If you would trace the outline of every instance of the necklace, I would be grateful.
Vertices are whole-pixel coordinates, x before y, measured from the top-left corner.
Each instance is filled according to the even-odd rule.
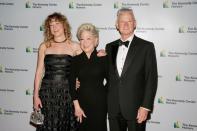
[[[52,40],[56,43],[61,43],[66,42],[67,39],[65,39],[62,41],[57,41],[54,39]]]

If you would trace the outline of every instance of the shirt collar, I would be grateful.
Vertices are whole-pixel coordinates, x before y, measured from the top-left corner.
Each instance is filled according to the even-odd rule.
[[[124,41],[122,39],[120,38],[121,41],[125,42],[125,41],[129,41],[129,43],[128,48],[129,48],[134,37],[134,34],[133,34]]]

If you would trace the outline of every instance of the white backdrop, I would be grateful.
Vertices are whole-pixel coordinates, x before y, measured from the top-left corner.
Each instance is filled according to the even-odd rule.
[[[197,69],[197,19],[196,15],[197,9],[197,0],[109,0],[24,0],[0,0],[0,131],[36,131],[29,123],[29,117],[32,110],[32,102],[33,84],[37,58],[37,52],[39,44],[43,41],[43,29],[42,25],[45,18],[50,14],[54,12],[61,12],[67,16],[72,27],[73,39],[77,40],[75,35],[78,26],[86,21],[96,25],[100,32],[100,44],[98,48],[104,48],[107,43],[119,38],[119,35],[115,29],[115,20],[117,10],[123,7],[133,8],[137,21],[136,35],[147,40],[154,42],[156,50],[158,63],[159,81],[157,94],[155,100],[155,108],[151,119],[147,125],[147,131],[179,131],[188,130],[197,131]]]

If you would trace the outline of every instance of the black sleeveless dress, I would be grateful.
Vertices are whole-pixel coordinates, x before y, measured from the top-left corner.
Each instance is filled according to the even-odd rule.
[[[45,57],[44,61],[45,67],[45,74],[42,81],[41,86],[39,93],[43,108],[41,110],[44,115],[44,124],[40,126],[37,127],[37,131],[76,131],[77,125],[76,119],[74,115],[74,110],[71,98],[69,91],[69,84],[70,66],[72,58],[72,56],[64,54],[47,54]]]

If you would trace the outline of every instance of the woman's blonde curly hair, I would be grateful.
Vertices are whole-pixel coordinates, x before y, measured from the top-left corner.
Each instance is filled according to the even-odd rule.
[[[54,38],[54,37],[51,33],[50,28],[50,24],[52,21],[53,20],[57,21],[62,23],[64,28],[64,33],[67,40],[71,41],[72,36],[71,32],[71,28],[67,18],[65,17],[67,16],[65,16],[60,13],[54,12],[54,13],[48,16],[44,22],[44,42],[45,42],[47,47],[50,47],[51,46],[51,42]]]

